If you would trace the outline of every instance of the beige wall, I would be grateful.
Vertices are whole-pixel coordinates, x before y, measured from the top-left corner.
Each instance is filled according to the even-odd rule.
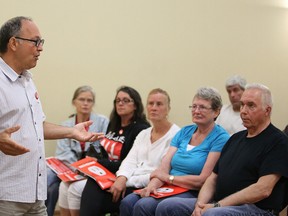
[[[275,125],[282,129],[288,122],[287,104],[288,35],[288,15],[287,0],[151,0],[85,0],[81,1],[55,0],[40,1],[26,0],[10,0],[1,2],[1,12],[0,17],[1,23],[14,16],[23,15],[32,17],[38,25],[45,40],[44,51],[36,68],[32,70],[41,98],[48,121],[59,123],[66,119],[69,114],[73,112],[71,101],[72,94],[76,87],[85,84],[91,85],[97,91],[96,111],[108,116],[112,107],[112,102],[116,88],[123,84],[135,87],[145,100],[149,90],[155,87],[161,87],[170,93],[172,101],[171,120],[181,126],[191,123],[191,116],[188,108],[196,89],[202,86],[214,86],[222,93],[224,102],[229,102],[224,87],[225,78],[234,74],[239,74],[247,78],[248,82],[261,82],[268,86],[274,94],[274,106],[272,119]],[[47,156],[54,154],[55,142],[50,140],[46,145]]]

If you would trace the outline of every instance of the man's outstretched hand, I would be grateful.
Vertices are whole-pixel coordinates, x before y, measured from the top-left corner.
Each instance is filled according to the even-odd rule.
[[[0,132],[0,151],[7,155],[15,156],[23,154],[29,152],[29,149],[26,148],[18,144],[14,141],[11,138],[11,134],[19,130],[20,128],[20,126],[14,126],[16,127],[11,127],[4,130],[5,131]]]
[[[85,122],[79,123],[76,125],[74,127],[75,130],[73,132],[72,137],[77,140],[80,141],[88,141],[93,142],[100,139],[104,138],[104,133],[101,132],[101,133],[90,132],[85,129],[90,126],[90,125],[94,123],[91,121],[87,121]]]

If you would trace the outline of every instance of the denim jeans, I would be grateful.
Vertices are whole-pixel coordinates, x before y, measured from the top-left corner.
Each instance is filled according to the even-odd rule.
[[[134,216],[149,215],[154,216],[158,205],[170,197],[166,198],[156,199],[157,198],[149,197],[141,198],[140,196],[133,193],[127,196],[121,201],[120,208],[120,215],[123,216]],[[173,197],[191,198],[195,198],[195,193],[189,191],[181,194],[174,195]]]
[[[119,207],[120,211],[120,216],[131,216],[133,213],[133,208],[136,202],[142,198],[139,195],[132,193],[130,194],[123,199],[122,199]]]
[[[174,198],[169,198],[161,202],[157,207],[155,216],[191,216],[192,212],[194,211],[194,207],[197,200],[197,199],[193,198],[188,199],[184,198],[172,197]],[[208,209],[202,216],[215,216],[219,215],[220,216],[273,216],[273,214],[259,208],[253,204],[243,204],[245,205],[236,206],[232,206],[212,208]]]
[[[55,207],[58,200],[59,190],[59,186],[61,182],[61,178],[60,180],[55,173],[48,167],[47,168],[47,199],[45,202],[47,209],[48,216],[53,216],[54,214]]]

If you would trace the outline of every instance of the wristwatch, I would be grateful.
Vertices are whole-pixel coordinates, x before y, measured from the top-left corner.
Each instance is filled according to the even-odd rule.
[[[213,205],[213,207],[221,207],[220,203],[218,202],[214,202]]]
[[[175,176],[171,175],[169,177],[169,183],[172,184],[173,184],[173,183]]]

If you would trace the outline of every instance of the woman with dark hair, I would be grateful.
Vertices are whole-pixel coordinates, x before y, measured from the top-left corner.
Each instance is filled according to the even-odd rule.
[[[144,113],[144,109],[141,97],[139,93],[134,89],[130,87],[126,86],[121,86],[117,91],[113,103],[113,108],[110,115],[110,120],[105,138],[101,142],[101,143],[109,154],[109,158],[113,161],[106,159],[99,160],[99,162],[111,171],[115,173],[118,169],[122,161],[126,156],[131,148],[135,139],[139,132],[151,125],[148,122]],[[114,144],[111,144],[111,140],[113,140]],[[109,151],[113,148],[113,152]]]
[[[134,110],[133,115],[130,120],[131,120],[131,122],[142,119],[145,122],[147,122],[146,117],[144,113],[144,109],[141,98],[138,92],[134,89],[130,87],[126,86],[121,86],[117,91],[117,92],[116,96],[114,100],[114,105],[110,115],[110,123],[111,129],[115,129],[115,128],[119,127],[119,123],[121,122],[121,117],[117,112],[117,108],[115,105],[120,102],[117,98],[118,93],[122,92],[127,94],[130,96],[131,100],[127,98],[126,100],[122,101],[122,104],[128,104],[131,102],[132,102],[136,109]]]
[[[90,179],[87,182],[82,195],[80,213],[81,216],[96,216],[103,215],[106,213],[114,213],[119,211],[119,205],[122,198],[128,194],[133,192],[133,189],[145,187],[148,183],[150,179],[150,173],[159,166],[163,156],[167,151],[172,138],[180,128],[168,120],[168,116],[170,109],[170,98],[166,91],[159,89],[154,89],[149,93],[146,106],[148,118],[151,122],[152,126],[140,132],[136,138],[132,147],[127,156],[123,161],[119,169],[116,174],[117,177],[113,185],[107,190],[102,190],[94,180]],[[120,103],[120,99],[116,98],[116,103]],[[123,97],[122,102],[126,101]],[[126,100],[127,104],[130,100]]]
[[[103,158],[98,158],[97,161],[109,170],[114,173],[117,171],[122,161],[129,152],[138,133],[149,126],[148,122],[145,115],[141,98],[138,92],[133,88],[126,86],[121,86],[117,91],[113,103],[113,108],[110,117],[110,121],[104,138],[100,142],[106,151],[108,156]],[[62,216],[75,216],[79,215],[80,203],[83,190],[87,181],[87,185],[92,184],[96,182],[88,177],[88,180],[83,180],[68,184],[63,182],[60,184],[59,195],[59,201],[60,211]]]

